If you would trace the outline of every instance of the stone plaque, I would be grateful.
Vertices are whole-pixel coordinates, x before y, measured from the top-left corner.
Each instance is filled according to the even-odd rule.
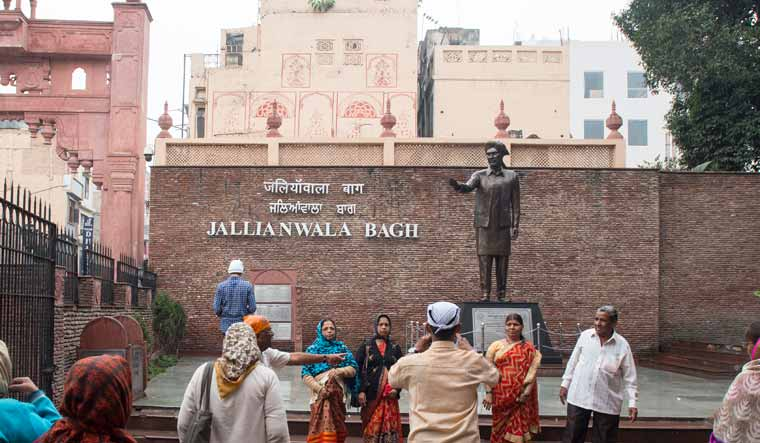
[[[292,326],[290,322],[286,323],[271,323],[271,327],[274,334],[273,340],[292,340]]]
[[[292,303],[291,290],[291,285],[255,285],[254,290],[255,297],[257,302],[266,303]]]
[[[256,314],[265,316],[272,322],[290,322],[292,319],[292,304],[261,304],[257,303]]]
[[[533,334],[528,333],[531,329],[535,328],[530,308],[520,308],[504,305],[504,307],[496,307],[492,306],[472,309],[473,341],[474,347],[478,350],[486,350],[490,344],[505,337],[504,325],[506,316],[512,313],[518,313],[522,317],[524,324],[524,335],[527,341],[534,342]],[[483,338],[483,323],[485,326],[485,344]]]

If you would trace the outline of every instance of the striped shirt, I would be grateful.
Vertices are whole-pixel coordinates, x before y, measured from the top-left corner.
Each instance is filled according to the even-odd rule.
[[[226,333],[227,329],[234,323],[243,321],[244,316],[255,313],[256,307],[254,292],[252,284],[238,276],[230,276],[228,279],[222,282],[217,286],[214,299],[213,308],[216,315],[221,318],[220,329],[222,333]]]
[[[638,395],[636,367],[630,346],[625,338],[614,332],[612,336],[602,345],[594,329],[588,329],[580,335],[566,367],[561,386],[569,389],[567,401],[580,408],[618,416],[621,412],[624,393],[627,394],[629,407],[636,407]]]

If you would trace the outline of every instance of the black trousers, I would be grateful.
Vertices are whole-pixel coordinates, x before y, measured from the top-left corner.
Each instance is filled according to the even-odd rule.
[[[480,278],[481,278],[480,284],[482,294],[491,294],[491,279],[493,264],[495,260],[496,273],[497,293],[500,296],[504,296],[507,288],[507,272],[509,256],[503,256],[479,255]]]
[[[620,418],[619,415],[612,415],[584,409],[568,403],[567,406],[567,422],[562,439],[562,443],[584,443],[588,427],[589,421],[593,413],[592,443],[616,443]]]

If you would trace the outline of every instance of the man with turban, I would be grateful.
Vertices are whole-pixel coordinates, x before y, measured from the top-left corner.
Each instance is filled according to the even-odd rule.
[[[414,354],[402,358],[390,369],[389,382],[393,388],[406,390],[410,393],[409,412],[410,433],[408,443],[434,442],[441,443],[480,443],[477,409],[478,397],[477,390],[481,382],[494,387],[499,381],[499,371],[484,358],[473,350],[460,337],[460,309],[457,305],[446,302],[437,302],[428,306],[426,329],[430,338],[419,341]],[[426,342],[431,342],[428,350],[423,349]],[[459,348],[455,343],[458,338],[460,342]]]
[[[262,353],[261,364],[274,370],[280,369],[286,366],[299,366],[308,364],[325,363],[335,366],[339,364],[344,360],[345,354],[313,354],[301,352],[296,352],[290,353],[281,351],[272,347],[272,341],[274,334],[271,324],[267,318],[261,315],[249,315],[244,318],[244,322],[250,326],[255,332],[258,346]]]

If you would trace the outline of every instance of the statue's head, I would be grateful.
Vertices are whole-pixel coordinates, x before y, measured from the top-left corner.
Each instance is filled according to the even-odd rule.
[[[485,144],[485,150],[486,156],[488,160],[489,166],[493,169],[500,169],[504,166],[503,159],[506,156],[510,154],[506,146],[502,142],[498,141],[490,141]]]

